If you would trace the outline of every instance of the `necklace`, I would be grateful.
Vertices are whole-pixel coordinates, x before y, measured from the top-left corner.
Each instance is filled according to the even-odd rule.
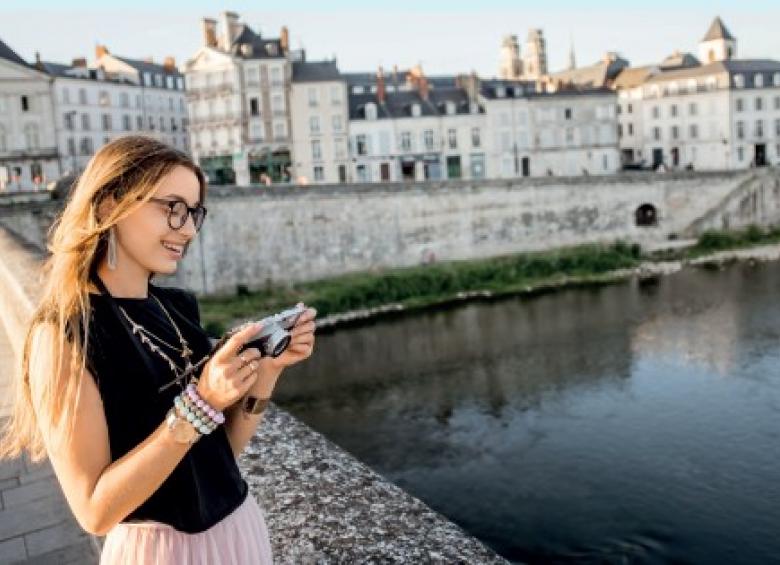
[[[183,382],[184,377],[193,374],[192,381],[197,383],[197,379],[194,375],[194,371],[202,365],[210,356],[206,356],[195,364],[190,361],[190,357],[193,352],[189,347],[186,340],[181,333],[178,327],[166,309],[156,296],[152,296],[160,307],[170,322],[176,332],[182,349],[177,348],[161,338],[135,321],[130,317],[122,306],[118,306],[122,313],[131,325],[133,334],[138,335],[141,342],[145,344],[155,353],[162,357],[169,365],[174,374],[174,379],[159,388],[160,392],[177,383],[181,386],[183,391],[186,386]],[[180,354],[185,363],[184,369],[180,369],[176,364],[159,346],[151,342],[150,337],[154,338],[160,342],[170,347]]]

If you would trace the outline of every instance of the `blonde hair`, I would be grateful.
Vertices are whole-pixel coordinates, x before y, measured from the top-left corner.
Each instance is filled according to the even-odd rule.
[[[90,310],[89,283],[90,273],[106,254],[109,229],[141,206],[151,198],[160,181],[177,166],[185,166],[197,176],[200,186],[200,202],[205,201],[206,181],[200,168],[183,152],[154,139],[138,135],[120,137],[105,145],[91,158],[72,191],[65,206],[47,233],[47,248],[50,253],[43,266],[44,286],[25,333],[21,358],[14,374],[14,396],[11,415],[4,424],[0,441],[0,459],[20,457],[25,449],[34,463],[42,460],[47,454],[41,430],[66,425],[66,439],[73,433],[74,411],[80,392],[81,375],[86,365]],[[45,326],[53,340],[51,367],[58,368],[69,362],[70,371],[52,370],[50,377],[39,385],[41,399],[34,406],[30,386],[30,355],[34,332],[38,326]],[[108,203],[111,196],[116,203],[104,219],[99,215]],[[66,340],[70,343],[70,358],[65,360]]]

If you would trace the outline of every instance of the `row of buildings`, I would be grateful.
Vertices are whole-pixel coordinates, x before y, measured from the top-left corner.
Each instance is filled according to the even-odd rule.
[[[151,135],[191,153],[215,184],[384,182],[613,173],[624,167],[657,168],[731,169],[780,163],[780,61],[737,58],[737,41],[718,17],[700,42],[698,55],[677,51],[658,64],[635,67],[614,52],[592,65],[577,67],[572,47],[568,69],[549,73],[543,30],[531,30],[521,52],[516,35],[502,40],[498,79],[483,79],[473,73],[451,76],[427,76],[420,67],[380,69],[369,73],[343,72],[335,60],[308,61],[304,51],[291,49],[286,27],[274,38],[263,37],[230,12],[223,12],[218,19],[202,19],[202,45],[181,68],[169,56],[162,63],[116,56],[101,44],[90,62],[80,57],[67,65],[39,59],[29,64],[0,41],[0,187],[32,188],[83,166],[99,147],[115,137],[133,132]]]

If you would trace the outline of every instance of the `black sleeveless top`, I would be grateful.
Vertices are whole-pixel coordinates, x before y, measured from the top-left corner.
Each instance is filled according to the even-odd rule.
[[[86,354],[87,368],[94,377],[102,398],[109,436],[112,462],[120,458],[145,440],[163,421],[176,396],[183,388],[176,383],[161,392],[159,388],[174,379],[174,374],[167,362],[132,333],[131,325],[118,308],[123,308],[129,317],[168,343],[180,348],[176,331],[152,296],[156,296],[165,307],[193,351],[190,358],[193,365],[211,351],[211,342],[201,326],[198,305],[194,294],[183,289],[159,287],[149,283],[148,298],[111,297],[97,274],[93,272],[92,279],[103,294],[90,293],[91,310],[89,343]],[[230,446],[224,425],[220,425],[212,433],[202,436],[188,451],[171,474],[147,500],[121,522],[152,520],[168,524],[185,533],[199,533],[213,526],[242,504],[249,491],[247,482],[242,477]],[[181,369],[184,363],[179,353],[151,338]]]

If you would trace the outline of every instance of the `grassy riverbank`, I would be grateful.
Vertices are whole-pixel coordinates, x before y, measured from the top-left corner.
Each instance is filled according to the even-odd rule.
[[[614,280],[614,271],[634,268],[645,262],[694,259],[719,251],[780,242],[780,228],[767,231],[753,226],[743,231],[731,232],[706,232],[693,247],[643,256],[639,245],[619,242],[609,245],[587,245],[535,253],[525,253],[512,256],[470,261],[458,261],[368,273],[353,274],[325,280],[277,287],[231,296],[203,298],[199,300],[204,327],[212,335],[218,335],[236,321],[254,313],[259,316],[282,309],[301,301],[317,308],[319,317],[394,303],[403,305],[407,310],[453,300],[461,293],[488,291],[495,295],[525,292],[539,287]]]

